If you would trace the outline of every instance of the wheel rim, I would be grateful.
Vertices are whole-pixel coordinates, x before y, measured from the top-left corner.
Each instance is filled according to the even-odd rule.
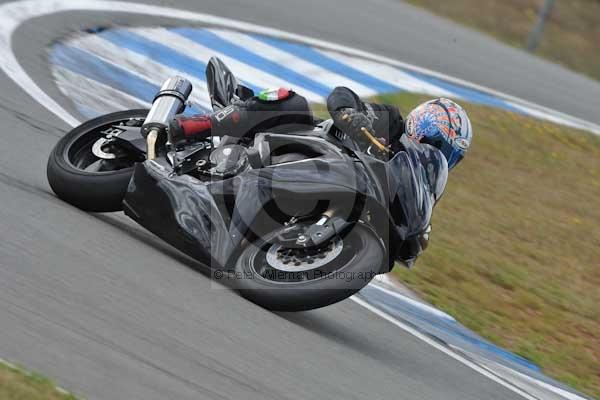
[[[278,270],[286,272],[303,272],[322,267],[330,263],[341,254],[344,246],[342,239],[337,238],[330,242],[324,247],[316,251],[309,249],[287,248],[279,244],[273,244],[267,253],[266,260],[271,267]]]
[[[118,145],[114,138],[108,138],[102,133],[107,129],[114,125],[142,126],[144,119],[140,118],[126,118],[110,122],[86,132],[83,134],[74,138],[65,148],[64,153],[64,159],[74,168],[87,173],[96,174],[106,174],[118,171],[132,168],[136,162],[143,161],[140,156]],[[107,154],[107,158],[100,158],[93,151]]]
[[[257,249],[250,259],[250,267],[258,279],[280,284],[294,284],[310,282],[331,277],[333,273],[341,273],[352,262],[360,248],[360,240],[349,235],[343,238],[337,237],[320,249],[326,258],[310,257],[315,261],[311,264],[306,260],[298,266],[293,261],[287,264],[283,263],[284,255],[287,250],[293,250],[298,251],[298,249],[289,249],[283,248],[283,253],[277,254],[278,250],[282,250],[282,246],[278,243],[268,243]],[[319,259],[318,263],[315,259]]]

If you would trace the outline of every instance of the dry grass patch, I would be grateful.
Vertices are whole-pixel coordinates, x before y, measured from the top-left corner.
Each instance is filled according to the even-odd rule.
[[[54,384],[46,378],[39,375],[25,372],[21,370],[10,367],[0,363],[0,400],[77,400],[72,395],[59,392]]]
[[[594,396],[600,397],[600,232],[600,137],[487,107],[467,105],[475,130],[473,147],[463,163],[451,173],[448,189],[434,214],[431,245],[412,271],[396,268],[398,276],[431,303],[454,316],[465,325],[498,344],[538,364],[550,375]],[[395,96],[382,96],[381,100],[398,104],[405,113],[421,101],[422,97],[404,94]]]

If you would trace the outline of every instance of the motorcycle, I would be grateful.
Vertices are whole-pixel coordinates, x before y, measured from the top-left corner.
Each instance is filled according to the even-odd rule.
[[[315,127],[286,133],[262,132],[244,140],[210,137],[176,146],[172,143],[168,127],[173,117],[185,110],[193,86],[185,78],[173,77],[166,81],[149,110],[128,110],[98,117],[72,130],[57,143],[49,158],[47,172],[50,185],[59,198],[83,210],[91,212],[123,212],[152,233],[206,266],[213,279],[232,287],[254,303],[271,310],[298,311],[319,308],[341,301],[358,292],[377,275],[390,272],[405,240],[428,226],[434,199],[442,189],[435,183],[445,181],[443,164],[424,169],[416,152],[402,151],[385,161],[353,148],[328,119]],[[213,57],[207,67],[207,81],[214,110],[224,112],[230,104],[251,94],[219,59]]]

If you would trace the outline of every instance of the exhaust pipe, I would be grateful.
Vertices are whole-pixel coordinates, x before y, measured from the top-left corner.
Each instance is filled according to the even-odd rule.
[[[192,91],[192,84],[187,80],[179,76],[175,76],[166,81],[154,99],[152,107],[142,127],[141,131],[147,140],[147,157],[149,160],[156,158],[156,143],[160,133],[167,131],[170,121],[178,114],[185,110],[186,103]]]

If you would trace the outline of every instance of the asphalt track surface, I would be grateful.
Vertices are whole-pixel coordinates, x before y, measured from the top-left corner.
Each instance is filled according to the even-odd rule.
[[[320,310],[297,314],[275,314],[263,310],[230,291],[213,287],[208,277],[196,271],[199,266],[119,215],[96,215],[84,213],[56,199],[46,183],[45,168],[49,152],[68,127],[22,91],[16,84],[2,76],[0,80],[0,116],[3,144],[0,153],[0,356],[48,375],[65,387],[92,399],[367,399],[516,399],[520,397],[350,301]],[[236,3],[228,0],[195,2],[191,1],[155,1],[159,4],[245,20],[354,46],[461,77],[598,122],[597,107],[600,91],[599,84],[499,45],[395,1],[296,2],[287,0]],[[58,37],[97,22],[142,23],[136,16],[73,13],[34,20],[19,29],[14,39],[16,51],[28,71],[41,81],[49,79],[44,48]]]

